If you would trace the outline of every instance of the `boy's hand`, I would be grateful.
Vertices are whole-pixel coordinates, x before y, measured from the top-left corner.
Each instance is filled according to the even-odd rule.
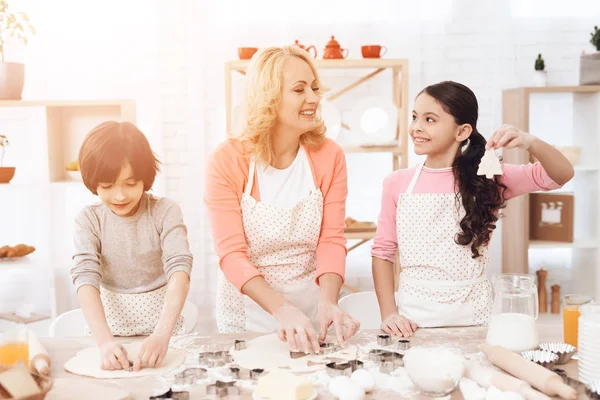
[[[99,345],[101,365],[101,369],[106,370],[128,370],[130,366],[127,353],[124,347],[113,338],[110,340]]]
[[[134,371],[138,371],[143,367],[148,367],[152,368],[159,367],[167,353],[170,336],[166,335],[157,335],[153,334],[142,342],[141,349],[137,360],[135,360],[133,367]]]

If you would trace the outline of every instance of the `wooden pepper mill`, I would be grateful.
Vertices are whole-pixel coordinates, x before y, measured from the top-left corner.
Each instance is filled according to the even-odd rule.
[[[560,284],[556,284],[551,286],[551,313],[554,314],[559,314],[560,312]]]
[[[547,303],[548,303],[547,299],[546,282],[548,271],[543,269],[539,269],[536,273],[538,280],[538,291],[539,309],[539,313],[547,313]]]

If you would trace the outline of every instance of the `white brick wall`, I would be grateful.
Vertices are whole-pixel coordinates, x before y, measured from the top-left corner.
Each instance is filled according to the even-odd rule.
[[[197,56],[203,57],[202,72],[205,78],[204,139],[208,152],[225,138],[223,68],[224,61],[236,57],[236,48],[240,46],[262,46],[288,44],[299,38],[302,44],[315,44],[320,54],[330,35],[334,34],[343,47],[350,49],[350,57],[360,57],[360,45],[368,43],[381,43],[388,47],[387,57],[410,58],[410,101],[427,84],[449,79],[465,83],[475,91],[480,103],[480,131],[487,136],[501,124],[501,89],[531,84],[531,73],[538,51],[544,55],[550,84],[576,84],[578,79],[578,58],[582,49],[592,50],[587,40],[595,19],[587,18],[537,20],[512,18],[510,2],[453,1],[453,7],[444,9],[450,15],[436,14],[437,21],[423,23],[403,13],[394,5],[400,2],[391,0],[378,2],[380,13],[373,12],[366,17],[378,18],[385,22],[369,21],[348,23],[349,19],[319,16],[318,23],[305,22],[300,18],[289,24],[270,22],[285,19],[286,14],[271,10],[275,15],[261,20],[259,24],[247,24],[253,17],[244,12],[244,18],[238,18],[235,25],[222,23],[227,17],[220,15],[209,18],[210,38]],[[348,201],[348,216],[375,220],[379,209],[380,181],[388,173],[390,164],[385,155],[348,155],[350,193]],[[366,288],[371,287],[369,245],[365,245],[349,253],[347,282]],[[202,226],[194,221],[189,230],[204,230],[206,252],[198,257],[196,267],[207,270],[203,277],[212,280],[215,276],[212,271],[218,268],[207,221]],[[322,71],[330,86],[338,86],[349,80],[337,76],[356,75],[356,71]],[[385,79],[379,79],[356,92],[359,97],[369,93],[388,93]],[[500,240],[501,234],[497,232],[491,251],[493,257],[492,272],[499,272],[501,264]],[[407,10],[418,10],[421,17],[428,14],[415,0],[401,2]],[[347,112],[358,97],[349,97],[335,102],[343,112]],[[201,299],[214,305],[214,281]],[[397,11],[398,23],[389,22],[386,6]],[[259,14],[261,2],[253,2],[253,9]],[[241,88],[241,79],[236,77],[234,87]],[[448,2],[429,2],[431,8]],[[369,162],[369,175],[365,173],[365,164]],[[416,163],[417,157],[410,157],[410,164]],[[377,181],[372,179],[373,173],[380,177]],[[341,19],[347,23],[335,23]]]
[[[366,10],[363,4],[337,0],[304,2],[302,7],[272,0],[256,0],[248,7],[239,0],[175,0],[165,3],[154,0],[104,1],[102,6],[84,8],[78,0],[64,0],[59,4],[35,0],[14,0],[15,7],[28,10],[40,33],[27,49],[27,83],[24,95],[28,98],[135,98],[138,108],[138,122],[163,162],[163,172],[157,182],[157,189],[178,201],[184,211],[195,261],[191,299],[205,311],[213,310],[217,265],[202,198],[206,154],[225,138],[225,127],[223,62],[237,57],[237,47],[291,44],[296,38],[305,44],[314,44],[321,55],[330,35],[335,35],[343,47],[350,49],[350,57],[360,57],[361,44],[378,43],[388,46],[387,58],[408,58],[410,62],[410,102],[425,85],[447,79],[462,81],[474,90],[480,102],[480,131],[487,136],[501,123],[501,89],[530,84],[530,75],[538,52],[544,55],[550,84],[576,84],[578,79],[578,58],[582,48],[591,51],[588,34],[600,16],[596,0],[582,0],[568,4],[570,18],[561,18],[554,2],[535,2],[541,13],[556,12],[552,18],[522,18],[523,6],[518,0],[490,1],[462,0],[376,0]],[[375,220],[379,209],[380,182],[389,171],[391,163],[385,155],[348,155],[349,183],[348,215],[361,219]],[[367,288],[371,283],[369,249],[368,244],[352,252],[348,258],[348,282]],[[389,91],[383,76],[356,91],[354,97],[342,97],[336,103],[346,117],[357,98],[370,94],[388,95]],[[353,79],[358,71],[322,71],[326,81],[336,88]],[[499,231],[492,245],[493,270],[498,271],[501,264]],[[0,131],[16,124],[9,121],[15,114],[0,111]],[[200,330],[214,331],[214,323],[203,323]],[[235,77],[235,87],[241,89],[242,77]],[[9,236],[7,227],[0,225],[1,234]],[[76,12],[78,19],[71,18],[66,11]],[[519,9],[518,19],[510,14]],[[410,157],[410,165],[418,160]]]

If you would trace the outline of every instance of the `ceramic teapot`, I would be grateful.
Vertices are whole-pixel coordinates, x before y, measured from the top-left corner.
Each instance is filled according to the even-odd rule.
[[[294,45],[297,46],[306,51],[314,58],[316,59],[317,57],[317,50],[315,46],[313,45],[311,45],[307,47],[301,44],[296,39]]]
[[[336,41],[334,36],[331,36],[331,40],[327,44],[325,48],[323,58],[326,59],[342,59],[346,58],[348,54],[348,50],[341,48],[340,44]]]

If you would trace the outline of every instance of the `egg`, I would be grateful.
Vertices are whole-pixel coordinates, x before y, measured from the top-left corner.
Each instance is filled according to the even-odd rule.
[[[350,383],[352,382],[350,378],[346,376],[337,376],[333,378],[332,378],[329,384],[329,390],[331,394],[337,397],[339,397],[338,393],[346,386]]]
[[[352,380],[360,385],[367,394],[373,391],[375,385],[375,381],[373,377],[367,370],[363,369],[359,369],[354,371],[351,376],[351,380]]]
[[[365,395],[364,389],[357,383],[351,380],[349,380],[347,385],[341,388],[336,395],[340,400],[363,400]]]
[[[353,380],[348,377],[344,376],[337,376],[332,379],[329,384],[329,390],[331,394],[340,400],[360,400],[364,399],[365,392],[362,386]]]

